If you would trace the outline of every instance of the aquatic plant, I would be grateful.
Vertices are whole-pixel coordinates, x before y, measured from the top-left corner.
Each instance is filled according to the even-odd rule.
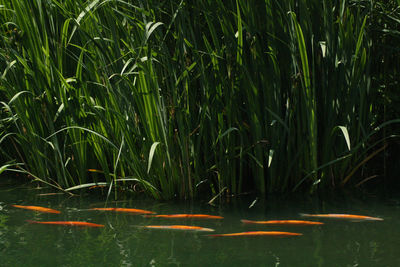
[[[377,119],[376,87],[371,86],[374,73],[371,64],[371,40],[368,34],[369,16],[375,7],[360,1],[241,1],[138,1],[94,0],[85,2],[49,0],[34,1],[0,0],[0,17],[2,30],[0,54],[1,77],[0,82],[1,111],[0,140],[0,159],[5,162],[0,171],[8,170],[25,173],[37,180],[69,192],[99,184],[109,186],[108,194],[120,186],[138,195],[143,191],[156,198],[187,198],[207,194],[216,194],[225,190],[231,195],[255,189],[261,193],[302,189],[313,190],[360,180],[353,177],[367,161],[382,151],[383,143],[391,134],[377,137],[377,133],[386,126],[399,121],[395,119],[387,122]]]

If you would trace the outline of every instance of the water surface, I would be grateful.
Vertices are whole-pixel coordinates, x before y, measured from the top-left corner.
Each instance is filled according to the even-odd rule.
[[[356,198],[342,195],[323,200],[317,197],[282,199],[272,198],[265,200],[258,199],[254,204],[255,197],[235,198],[213,206],[201,201],[193,203],[163,202],[148,200],[131,200],[107,203],[107,207],[139,208],[153,211],[159,214],[198,213],[224,216],[224,220],[204,220],[147,218],[137,215],[109,212],[93,211],[88,208],[105,207],[104,196],[89,195],[74,197],[63,195],[44,196],[39,195],[49,191],[26,187],[4,186],[0,187],[0,266],[250,266],[332,266],[400,266],[398,251],[400,247],[400,198],[386,197],[363,196]],[[288,219],[302,219],[298,213],[347,213],[381,217],[385,221],[354,222],[339,220],[319,219],[326,224],[315,226],[279,226],[243,225],[240,219],[259,220]],[[279,238],[273,237],[258,237],[214,238],[207,236],[207,232],[195,232],[149,229],[145,229],[139,226],[179,224],[202,226],[215,229],[215,233],[226,233],[261,230],[270,231],[285,231],[303,233],[300,237]],[[105,228],[84,228],[29,224],[26,220],[49,221],[61,220],[70,221],[83,221],[104,224]],[[48,214],[14,208],[11,204],[42,206],[60,210],[62,214]]]

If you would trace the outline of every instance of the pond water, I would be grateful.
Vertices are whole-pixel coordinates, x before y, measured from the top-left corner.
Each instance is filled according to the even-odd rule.
[[[122,213],[91,210],[88,209],[105,206],[104,196],[89,195],[77,197],[71,197],[64,195],[40,195],[48,191],[19,186],[2,185],[0,189],[0,266],[250,266],[400,266],[400,198],[390,197],[363,196],[356,198],[342,195],[323,200],[317,197],[284,199],[270,198],[266,200],[248,196],[224,201],[213,206],[201,201],[193,203],[165,202],[146,200],[108,201],[107,207],[137,208],[154,211],[158,214],[197,213],[224,216],[222,220],[176,219],[149,218],[144,216]],[[298,213],[344,213],[365,215],[383,218],[383,221],[370,221],[356,222],[327,219],[312,219],[326,224],[311,226],[287,226],[247,225],[240,222],[241,219],[258,220],[291,219],[304,219]],[[257,237],[210,237],[208,232],[150,229],[140,227],[147,225],[171,225],[174,224],[199,226],[215,229],[214,233],[229,233],[260,230],[267,231],[282,231],[302,233],[302,236],[282,237],[261,236]],[[103,228],[87,228],[66,226],[31,224],[26,220],[43,221],[82,221],[103,224]],[[59,210],[62,214],[53,214],[15,208],[11,204],[43,206]]]

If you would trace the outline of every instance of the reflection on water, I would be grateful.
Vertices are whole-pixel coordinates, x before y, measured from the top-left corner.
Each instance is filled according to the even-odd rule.
[[[93,211],[88,209],[96,207],[104,207],[104,202],[92,196],[80,197],[70,197],[62,195],[46,196],[37,196],[43,191],[26,188],[14,189],[2,186],[0,190],[0,266],[249,266],[336,266],[400,266],[400,259],[397,255],[400,244],[400,199],[392,198],[388,200],[375,197],[354,198],[341,196],[323,200],[314,197],[279,200],[271,198],[266,200],[259,199],[254,203],[255,197],[235,199],[216,206],[211,206],[200,201],[196,203],[158,202],[147,200],[134,200],[109,203],[108,207],[138,208],[157,212],[159,214],[194,213],[224,216],[223,220],[173,219],[150,217],[122,213]],[[240,223],[241,219],[255,220],[300,219],[299,213],[345,213],[366,215],[383,218],[384,221],[349,222],[344,220],[312,219],[326,223],[323,225],[298,226],[282,225],[256,225]],[[215,233],[230,233],[248,231],[281,231],[302,233],[303,236],[284,238],[268,237],[247,237],[213,238],[202,232],[152,229],[146,229],[140,226],[149,225],[168,225],[181,224],[198,226],[215,229]],[[50,221],[83,221],[104,224],[105,228],[83,228],[30,224],[25,220]],[[14,208],[10,204],[42,206],[60,210],[62,214],[48,214]]]

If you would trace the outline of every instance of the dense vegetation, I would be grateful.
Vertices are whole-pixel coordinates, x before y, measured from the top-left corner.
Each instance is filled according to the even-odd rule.
[[[189,197],[222,192],[233,194],[256,190],[260,193],[311,190],[348,185],[363,185],[385,172],[370,162],[387,160],[384,152],[399,133],[399,87],[400,53],[399,49],[400,1],[304,1],[296,0],[162,1],[94,0],[88,1],[56,0],[0,0],[1,41],[0,52],[0,145],[0,171],[22,172],[32,178],[56,187],[71,190],[98,184],[124,188],[139,193],[143,191],[157,198]]]

